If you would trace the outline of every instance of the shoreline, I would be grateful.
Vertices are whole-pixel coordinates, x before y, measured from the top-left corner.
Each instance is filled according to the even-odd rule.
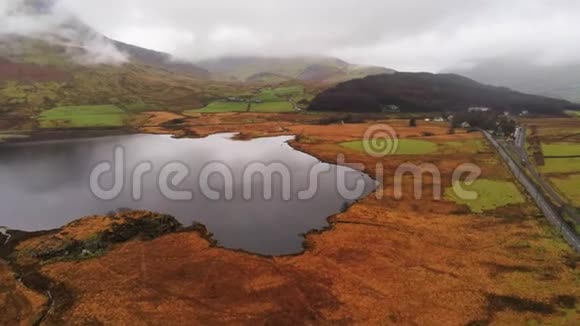
[[[47,322],[70,323],[89,318],[105,323],[115,323],[112,313],[126,323],[139,323],[133,316],[143,311],[130,302],[139,294],[138,305],[155,305],[160,311],[152,320],[172,320],[177,324],[182,315],[200,323],[228,321],[241,324],[259,321],[274,323],[284,320],[299,323],[317,321],[321,323],[382,323],[389,320],[405,324],[433,323],[468,324],[476,322],[495,323],[520,323],[533,318],[541,322],[557,323],[562,321],[563,303],[579,294],[574,285],[578,275],[571,265],[578,263],[578,256],[551,230],[528,202],[492,211],[484,215],[473,213],[455,202],[412,199],[412,187],[404,187],[404,199],[395,201],[384,183],[385,197],[381,200],[370,194],[350,206],[346,212],[327,217],[327,228],[305,232],[302,252],[286,256],[265,256],[213,245],[209,232],[202,225],[194,226],[150,240],[138,238],[111,247],[109,251],[77,260],[79,248],[67,259],[46,261],[37,271],[51,280],[50,290],[57,304],[47,317]],[[140,129],[137,133],[190,136],[185,139],[238,130],[245,139],[289,135],[304,135],[297,141],[288,141],[289,147],[336,166],[336,155],[342,151],[340,142],[357,140],[374,121],[359,124],[313,125],[310,120],[256,121],[251,124],[237,124],[240,117],[233,115],[215,115],[202,120],[188,120],[175,129],[163,126]],[[347,152],[347,161],[364,163],[369,170],[365,173],[374,179],[371,169],[378,162],[383,163],[388,175],[404,162],[430,162],[441,167],[444,184],[450,183],[452,171],[458,164],[468,162],[482,165],[485,177],[513,182],[513,178],[492,151],[476,152],[457,150],[428,156],[394,156],[386,160],[369,157],[361,152]],[[435,133],[438,142],[482,139],[481,135],[471,134],[447,135],[446,127],[426,123],[410,129],[406,120],[389,120],[402,138],[420,137],[422,132]],[[55,237],[62,240],[95,232],[105,226],[98,220],[74,227]],[[57,254],[60,247],[42,242],[50,236],[23,243],[18,254],[25,254],[28,248]],[[167,290],[180,297],[178,307],[173,297],[166,297]],[[514,276],[525,281],[520,287],[512,281]],[[432,181],[426,178],[425,190],[430,192]],[[528,291],[533,287],[547,290],[537,293]],[[88,241],[81,248],[90,248]]]
[[[136,130],[124,128],[98,128],[94,129],[64,129],[44,130],[40,131],[36,130],[31,132],[17,132],[13,133],[18,137],[7,137],[0,142],[0,147],[4,144],[15,144],[30,143],[46,141],[65,141],[77,139],[106,137],[111,136],[128,135],[136,133]]]
[[[230,248],[219,245],[216,239],[212,238],[212,233],[208,231],[207,226],[202,223],[194,221],[191,226],[184,226],[184,232],[192,228],[212,247],[245,254],[252,256],[271,259],[285,257],[295,257],[303,255],[307,252],[310,247],[308,240],[309,236],[330,232],[335,226],[337,216],[346,212],[362,200],[375,194],[377,190],[375,186],[375,189],[350,204],[346,210],[325,217],[326,225],[320,228],[313,228],[297,235],[303,239],[301,246],[301,251],[294,253],[275,255],[262,254],[253,252],[239,248]],[[250,137],[244,137],[240,139],[241,132],[230,131],[217,132],[200,137],[177,137],[175,133],[169,132],[165,134],[151,133],[140,131],[129,133],[109,133],[97,135],[82,132],[72,134],[76,136],[65,138],[61,138],[66,135],[72,135],[67,131],[63,134],[57,134],[55,138],[42,140],[30,138],[20,141],[5,143],[14,145],[23,144],[33,144],[38,142],[63,141],[82,141],[85,139],[91,139],[105,137],[129,135],[166,135],[178,139],[194,139],[201,140],[211,136],[223,134],[232,134],[231,140],[236,141],[249,141],[262,138],[271,138],[287,136],[297,137],[293,134]],[[24,236],[24,240],[38,236],[62,231],[68,225],[89,218],[94,215],[88,216],[81,216],[55,229],[27,231],[15,229],[8,229],[9,233],[15,232]],[[338,162],[330,160],[324,160],[298,146],[299,142],[294,138],[283,142],[295,151],[312,157],[322,163],[353,169],[346,165],[339,165]],[[359,171],[376,183],[377,181],[365,168],[365,171]],[[18,240],[15,245],[18,245],[19,238],[13,236],[11,240]],[[166,214],[162,212],[146,211],[155,214]],[[200,225],[205,232],[199,232],[197,229]],[[0,258],[7,256],[0,251]],[[131,210],[131,212],[142,212],[142,210]],[[4,247],[0,244],[0,250]]]

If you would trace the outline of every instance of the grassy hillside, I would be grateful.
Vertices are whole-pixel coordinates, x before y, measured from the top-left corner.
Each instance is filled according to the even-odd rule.
[[[39,116],[38,120],[41,128],[72,128],[95,127],[120,127],[124,125],[124,120],[126,116],[125,112],[118,107],[113,105],[97,105],[93,106],[80,106],[58,107],[45,111]]]
[[[301,85],[292,85],[290,86],[281,86],[276,88],[266,87],[258,90],[254,93],[248,94],[244,94],[241,99],[237,98],[233,100],[228,97],[218,100],[212,102],[203,108],[198,110],[188,110],[187,113],[212,113],[235,112],[291,112],[295,111],[294,107],[290,100],[297,98],[301,98],[306,95],[305,88]]]
[[[504,88],[490,86],[478,83],[470,79],[458,75],[446,74],[410,73],[394,73],[396,74],[372,76],[342,83],[319,94],[312,102],[309,109],[315,111],[342,111],[381,112],[391,105],[396,105],[404,112],[442,112],[446,111],[465,112],[468,108],[476,106],[488,107],[497,112],[510,111],[516,115],[524,110],[534,113],[552,114],[563,115],[566,110],[578,110],[580,106],[567,101],[520,93]]]
[[[83,124],[75,121],[52,123],[48,116],[43,116],[44,112],[61,107],[77,107],[81,108],[76,114],[84,112],[87,106],[102,105],[113,105],[129,115],[151,110],[180,111],[203,107],[210,102],[232,94],[253,94],[260,86],[216,81],[208,81],[191,73],[196,69],[194,65],[173,64],[170,68],[162,64],[163,54],[127,45],[125,49],[131,49],[133,58],[130,63],[115,65],[80,65],[75,60],[75,50],[33,39],[17,37],[2,37],[0,43],[0,130],[25,129],[29,130],[41,127],[76,127]],[[119,120],[105,125],[119,125]],[[87,120],[93,113],[87,110]]]

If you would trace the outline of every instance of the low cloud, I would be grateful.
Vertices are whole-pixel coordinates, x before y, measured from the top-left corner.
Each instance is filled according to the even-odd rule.
[[[55,45],[64,46],[78,63],[87,65],[98,64],[121,64],[128,61],[128,56],[117,49],[108,39],[84,24],[72,13],[55,1],[49,0],[4,0],[0,6],[0,37],[24,37],[42,40]]]
[[[517,58],[534,64],[557,65],[579,61],[580,40],[580,0],[496,0],[476,1],[454,0],[409,0],[404,2],[393,0],[378,1],[374,0],[255,0],[249,1],[227,0],[198,1],[180,0],[61,0],[61,4],[107,35],[131,43],[172,53],[182,58],[193,60],[225,55],[248,54],[270,56],[313,55],[334,55],[356,63],[380,65],[402,70],[420,70],[437,71],[453,66],[467,66],[492,58]],[[156,28],[164,33],[147,33]]]
[[[228,0],[197,1],[183,0],[59,0],[54,14],[71,13],[104,35],[124,42],[171,53],[179,58],[192,61],[218,56],[233,55],[289,56],[300,55],[333,55],[355,63],[378,65],[404,70],[438,71],[451,67],[466,67],[497,58],[513,59],[539,65],[560,65],[579,62],[580,40],[580,0],[496,0],[476,1],[454,0],[408,0],[403,2],[396,0],[254,0],[250,1]],[[13,29],[30,31],[39,28],[11,17]]]

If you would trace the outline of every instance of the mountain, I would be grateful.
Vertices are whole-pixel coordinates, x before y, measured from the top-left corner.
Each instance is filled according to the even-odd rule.
[[[1,35],[0,40],[0,129],[23,124],[29,123],[43,111],[59,106],[82,105],[115,104],[125,108],[171,110],[180,110],[203,107],[207,97],[219,97],[223,89],[227,90],[231,87],[225,83],[209,82],[204,78],[209,74],[204,70],[188,63],[181,64],[165,60],[170,57],[165,54],[111,41],[110,46],[127,56],[121,62],[101,63],[87,63],[99,56],[81,45],[73,46],[69,43],[54,42],[36,38],[11,35]]]
[[[261,72],[253,75],[247,78],[246,77],[246,82],[257,83],[267,83],[265,84],[272,83],[276,84],[278,83],[282,83],[289,80],[289,78],[285,76],[279,75],[272,73],[265,72]]]
[[[450,71],[464,75],[481,82],[493,85],[508,87],[522,92],[547,96],[556,98],[560,98],[575,102],[580,103],[580,64],[557,66],[539,66],[511,60],[491,60],[480,64],[470,69],[450,69]]]
[[[270,75],[271,76],[276,76],[276,79],[283,78],[287,80],[292,80],[333,83],[378,74],[392,73],[394,71],[386,68],[362,66],[351,64],[336,58],[326,57],[309,57],[305,56],[284,58],[268,57],[246,56],[232,56],[205,60],[196,63],[201,67],[208,70],[214,78],[219,79],[245,81],[252,81],[258,76]]]
[[[208,82],[209,72],[191,63],[175,61],[169,54],[142,48],[111,39],[97,32],[74,17],[52,14],[52,1],[42,0],[27,0],[12,9],[6,21],[0,22],[0,128],[30,123],[44,110],[59,106],[76,105],[114,104],[120,107],[141,110],[148,108],[178,110],[203,107],[205,98],[219,96],[222,89],[231,88],[227,83]],[[12,31],[1,26],[10,26],[10,19],[27,22],[28,26],[35,26],[35,30],[24,33],[20,30]]]
[[[526,110],[533,113],[560,114],[565,110],[580,110],[580,104],[575,104],[568,101],[521,93],[506,88],[484,85],[462,76],[451,74],[410,73],[395,73],[374,76],[348,81],[328,89],[320,94],[311,102],[309,110],[316,111],[345,111],[380,112],[392,105],[396,105],[404,112],[435,112],[452,111],[456,112],[465,111],[471,107],[488,107],[498,112],[509,111],[516,113]]]
[[[0,50],[0,54],[4,57],[10,56],[14,60],[30,60],[24,54],[16,50],[27,47],[25,43],[33,40],[45,42],[66,49],[61,55],[61,60],[57,63],[80,64],[125,63],[142,64],[178,73],[187,74],[197,78],[209,78],[209,73],[205,70],[187,62],[177,61],[169,54],[147,49],[117,41],[104,36],[69,13],[58,12],[54,5],[56,0],[23,0],[14,4],[7,19],[26,25],[35,26],[31,31],[24,32],[20,30],[0,32],[0,41],[4,45]],[[58,62],[50,62],[54,65]]]
[[[220,85],[208,84],[206,80],[193,77],[187,74],[180,74],[156,67],[137,63],[86,65],[76,64],[69,49],[37,40],[25,39],[9,42],[13,46],[15,42],[23,46],[20,56],[10,55],[4,56],[0,52],[0,129],[12,127],[34,122],[35,117],[45,110],[61,106],[72,106],[114,104],[133,112],[149,109],[166,110],[180,110],[203,107],[205,97],[220,96],[212,93],[220,92]]]
[[[208,71],[189,62],[174,60],[170,54],[147,49],[114,40],[108,39],[118,50],[129,55],[130,62],[143,64],[167,70],[171,72],[189,75],[197,78],[206,79],[210,77],[210,73]]]
[[[118,47],[123,51],[130,49],[126,61],[115,63],[86,64],[82,62],[94,56],[85,48],[53,43],[40,39],[16,36],[0,36],[0,120],[9,121],[4,124],[13,125],[15,121],[25,121],[45,110],[58,106],[108,104],[116,104],[122,107],[139,107],[152,109],[177,111],[202,107],[206,104],[206,98],[219,98],[228,93],[245,90],[245,85],[205,80],[207,72],[192,65],[163,61],[166,55],[161,53],[127,45]]]

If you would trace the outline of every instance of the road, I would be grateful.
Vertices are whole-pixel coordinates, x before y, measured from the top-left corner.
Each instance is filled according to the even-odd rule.
[[[524,162],[524,168],[526,168],[533,181],[540,186],[544,193],[548,194],[553,203],[558,206],[568,214],[576,223],[580,224],[580,215],[576,212],[575,208],[571,207],[568,203],[538,171],[535,166],[530,160],[525,147],[526,141],[526,129],[523,127],[517,127],[515,134],[515,143],[514,141],[515,148],[514,152],[520,156],[522,162]]]
[[[302,110],[297,104],[291,96],[289,100],[289,101],[292,105],[295,111],[302,111]]]
[[[524,127],[518,127],[515,132],[515,144],[521,153],[523,157],[527,158],[527,153],[525,148],[526,130]]]
[[[526,174],[507,152],[488,131],[482,131],[488,140],[496,149],[500,155],[500,156],[508,166],[516,178],[529,194],[551,224],[557,228],[565,239],[576,251],[580,252],[580,240],[571,229],[569,225],[565,223],[563,219],[551,203],[544,195],[541,191],[537,189],[535,185]]]

